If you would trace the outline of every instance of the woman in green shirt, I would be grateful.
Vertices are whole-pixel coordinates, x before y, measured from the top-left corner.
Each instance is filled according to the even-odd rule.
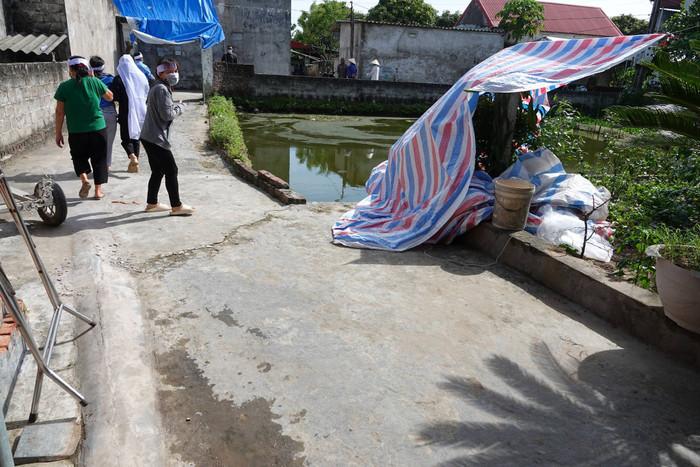
[[[90,76],[90,65],[83,57],[73,56],[68,59],[70,79],[59,84],[54,97],[57,101],[56,110],[56,143],[60,148],[65,144],[62,132],[64,117],[67,123],[69,146],[75,172],[81,179],[82,186],[79,192],[80,198],[87,198],[91,187],[87,175],[92,172],[95,185],[94,198],[99,199],[105,197],[100,186],[108,181],[107,154],[107,136],[105,120],[99,106],[101,98],[112,102],[112,93],[100,79]]]

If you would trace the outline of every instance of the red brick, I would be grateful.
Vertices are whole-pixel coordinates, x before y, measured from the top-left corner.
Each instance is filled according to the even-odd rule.
[[[11,335],[14,330],[15,326],[15,325],[14,321],[13,323],[3,323],[0,327],[0,335]]]
[[[4,318],[3,319],[2,323],[14,323],[14,318],[13,320],[12,316],[8,316]]]
[[[12,336],[8,335],[4,335],[0,336],[0,349],[6,349],[8,348],[12,338]]]
[[[289,184],[285,181],[266,170],[258,170],[258,177],[276,188],[285,189],[289,189]]]

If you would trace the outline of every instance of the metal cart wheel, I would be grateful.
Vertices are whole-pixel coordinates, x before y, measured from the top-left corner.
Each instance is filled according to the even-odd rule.
[[[67,204],[65,194],[59,185],[55,183],[51,183],[51,192],[53,199],[53,203],[44,207],[37,208],[37,212],[45,224],[53,226],[57,226],[64,222],[67,216]],[[41,181],[35,187],[34,193],[36,197],[41,198]]]

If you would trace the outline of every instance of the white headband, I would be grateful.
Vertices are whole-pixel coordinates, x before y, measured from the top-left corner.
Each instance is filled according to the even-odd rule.
[[[138,53],[134,58],[135,60],[139,60],[143,59],[143,57],[142,53]]]
[[[161,64],[157,66],[157,73],[159,74],[165,71],[174,70],[172,71],[177,71],[177,64],[173,63],[169,63],[171,64]]]
[[[104,65],[100,66],[92,68],[92,70],[97,71],[103,71],[104,69]]]
[[[67,61],[69,66],[83,65],[84,66],[89,70],[90,70],[90,66],[88,61],[83,58],[72,58],[74,59],[70,59]]]

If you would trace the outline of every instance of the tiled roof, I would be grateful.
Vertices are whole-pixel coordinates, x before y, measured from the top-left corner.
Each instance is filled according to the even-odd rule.
[[[10,50],[14,52],[23,52],[27,54],[32,53],[38,55],[45,54],[49,55],[67,36],[65,35],[57,36],[52,34],[51,36],[41,35],[36,36],[29,34],[17,34],[0,39],[0,51]]]
[[[548,2],[539,2],[545,9],[544,32],[574,34],[609,37],[622,35],[619,29],[601,9],[597,7],[570,5]],[[507,0],[472,0],[471,4],[477,4],[485,14],[490,27],[496,28],[500,21],[495,15],[502,10]]]

